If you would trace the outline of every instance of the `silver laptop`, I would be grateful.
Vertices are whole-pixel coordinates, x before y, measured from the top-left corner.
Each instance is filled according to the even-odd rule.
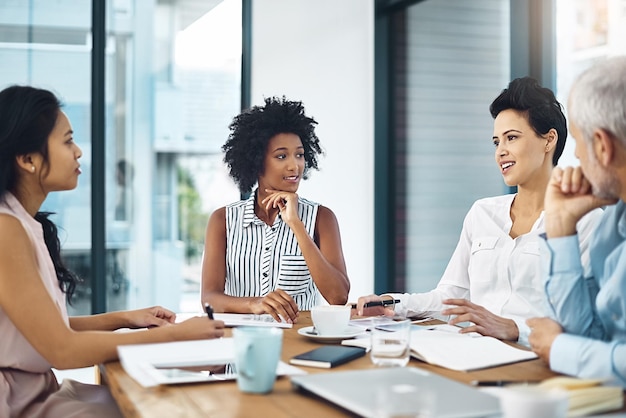
[[[434,392],[436,398],[434,416],[438,418],[460,418],[500,416],[500,406],[499,401],[496,397],[466,385],[427,371],[413,367],[400,367],[396,368],[382,368],[291,376],[292,385],[299,390],[312,393],[329,401],[347,410],[364,417],[374,417],[376,412],[377,392],[381,386],[409,385],[419,389],[428,389]]]

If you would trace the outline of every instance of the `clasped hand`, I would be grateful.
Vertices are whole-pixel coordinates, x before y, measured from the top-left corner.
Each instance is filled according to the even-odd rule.
[[[529,342],[532,349],[537,355],[549,365],[551,347],[557,336],[563,333],[563,327],[555,321],[549,318],[529,318],[526,322],[531,330],[529,337]]]
[[[546,230],[548,238],[572,235],[576,233],[576,223],[587,213],[596,208],[616,203],[617,199],[602,198],[593,195],[592,186],[585,176],[581,167],[568,167],[564,168],[554,167],[546,192],[544,205],[546,224]]]

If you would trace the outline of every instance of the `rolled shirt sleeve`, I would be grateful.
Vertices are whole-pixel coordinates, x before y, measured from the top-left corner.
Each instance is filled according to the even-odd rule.
[[[608,342],[565,333],[559,335],[554,341],[550,353],[550,365],[552,370],[561,373],[586,378],[596,378],[600,376],[613,376],[614,382],[626,387],[626,343],[616,341]]]
[[[547,302],[554,319],[562,325],[565,332],[557,336],[552,344],[550,352],[550,366],[554,371],[586,378],[598,378],[607,379],[626,387],[626,204],[622,200],[615,205],[607,208],[601,221],[597,226],[593,239],[589,239],[590,269],[584,273],[577,253],[576,236],[549,239],[545,241],[547,256],[545,262],[547,277],[545,284]]]
[[[583,274],[578,235],[569,236],[542,240],[543,262],[543,269],[546,274],[545,290],[549,315],[560,323],[566,332],[592,336],[601,337],[603,331],[595,311],[595,298],[597,294],[597,287],[593,278],[584,278]]]

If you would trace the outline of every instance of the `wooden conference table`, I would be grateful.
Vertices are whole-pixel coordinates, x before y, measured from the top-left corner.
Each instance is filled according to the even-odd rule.
[[[126,373],[118,361],[100,365],[102,383],[109,386],[114,397],[125,417],[254,417],[346,417],[352,414],[320,398],[300,393],[292,388],[289,377],[281,377],[276,381],[273,391],[267,395],[257,395],[241,393],[238,389],[235,381],[162,386],[147,388],[142,387]],[[411,359],[409,365],[431,371],[463,383],[468,383],[474,380],[497,380],[530,381],[542,380],[557,375],[546,367],[540,359],[471,372],[458,372],[427,364]],[[282,354],[282,361],[287,363],[291,357],[320,346],[320,344],[297,333],[297,329],[312,325],[310,312],[301,312],[299,322],[291,329],[285,329]],[[310,373],[324,373],[336,371],[375,368],[368,355],[333,369],[303,368]],[[231,329],[226,329],[226,336],[230,336]]]

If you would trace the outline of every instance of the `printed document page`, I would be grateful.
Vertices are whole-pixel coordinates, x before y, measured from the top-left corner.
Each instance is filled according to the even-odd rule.
[[[220,339],[199,340],[161,343],[126,345],[118,346],[119,359],[125,371],[142,386],[149,387],[161,384],[169,384],[231,380],[236,378],[236,372],[234,364],[234,338],[218,338]],[[276,370],[279,376],[306,373],[301,369],[280,361]],[[222,369],[218,372],[211,372],[207,370]]]
[[[472,336],[446,330],[438,330],[420,329],[415,326],[411,334],[411,356],[431,364],[458,371],[467,371],[503,365],[538,358],[534,352],[514,347],[492,337]],[[341,344],[363,347],[369,349],[370,343],[370,337],[343,340]]]
[[[214,313],[213,315],[214,319],[224,321],[226,327],[245,326],[277,327],[284,328],[292,328],[293,324],[284,321],[280,322],[276,321],[270,314],[257,314],[221,313]],[[177,313],[176,322],[181,322],[195,316],[206,316],[206,314],[198,312],[199,313]]]

